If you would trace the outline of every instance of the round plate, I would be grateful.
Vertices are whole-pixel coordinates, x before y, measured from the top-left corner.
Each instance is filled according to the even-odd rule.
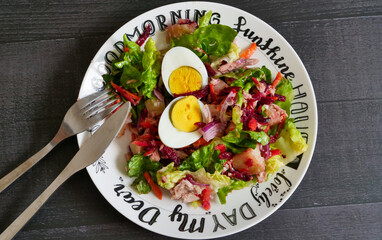
[[[272,72],[274,78],[279,71],[292,80],[296,96],[292,106],[291,115],[309,146],[308,150],[291,163],[281,169],[266,182],[255,186],[230,193],[227,198],[227,204],[221,205],[216,196],[211,203],[211,210],[207,212],[200,207],[196,208],[171,199],[168,191],[164,191],[163,200],[158,200],[154,194],[139,195],[130,185],[133,180],[126,175],[126,163],[124,155],[127,151],[127,147],[130,140],[130,134],[126,134],[122,137],[113,141],[103,156],[93,164],[86,168],[95,185],[110,204],[122,214],[135,223],[149,230],[163,235],[180,238],[194,239],[219,237],[235,233],[255,225],[276,211],[291,195],[296,189],[303,177],[309,165],[315,146],[317,131],[317,110],[315,97],[311,81],[305,68],[299,57],[285,39],[271,27],[261,20],[246,12],[230,6],[215,3],[203,2],[183,2],[160,7],[142,14],[124,25],[109,38],[94,57],[85,75],[79,94],[80,98],[103,88],[102,74],[109,72],[111,60],[115,59],[121,53],[123,34],[127,34],[130,39],[135,41],[146,25],[151,24],[153,29],[152,36],[157,43],[157,49],[163,49],[167,47],[165,30],[166,25],[174,24],[178,18],[188,18],[196,22],[206,11],[213,10],[211,23],[218,23],[230,26],[238,32],[237,43],[243,50],[253,42],[257,43],[258,48],[253,57],[260,59],[258,66],[266,65]],[[80,146],[91,134],[87,132],[77,136]]]

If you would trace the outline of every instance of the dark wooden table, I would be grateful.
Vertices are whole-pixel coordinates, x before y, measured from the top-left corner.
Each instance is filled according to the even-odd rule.
[[[224,239],[382,239],[382,137],[382,1],[326,0],[270,0],[246,1],[218,1],[226,4],[230,4],[249,12],[264,20],[282,34],[298,53],[307,68],[313,83],[317,99],[319,118],[317,145],[311,164],[303,181],[291,198],[276,212],[260,224]],[[91,59],[106,39],[122,25],[141,13],[174,1],[114,1],[110,4],[103,1],[21,1],[3,0],[0,6],[0,178],[9,172],[46,144],[54,135],[66,111],[76,100],[83,77]],[[58,190],[17,236],[15,239],[167,239],[140,227],[121,215],[101,196],[85,170],[74,176]],[[62,143],[39,163],[0,195],[0,231],[4,230],[52,181],[75,154],[78,149],[76,138],[70,138]]]

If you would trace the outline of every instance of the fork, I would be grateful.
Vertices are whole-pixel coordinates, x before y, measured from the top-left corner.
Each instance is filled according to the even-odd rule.
[[[19,177],[27,171],[43,158],[47,154],[59,143],[63,140],[69,137],[87,130],[106,117],[121,105],[123,101],[118,103],[115,98],[115,92],[111,92],[106,89],[105,90],[92,94],[81,99],[71,106],[64,117],[64,118],[58,131],[52,140],[38,152],[5,176],[0,181],[0,193],[5,189]]]

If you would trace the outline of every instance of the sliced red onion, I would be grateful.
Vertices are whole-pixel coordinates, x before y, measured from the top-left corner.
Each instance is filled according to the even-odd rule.
[[[156,98],[160,101],[163,102],[164,100],[164,98],[159,88],[157,86],[153,89],[153,93]]]
[[[220,111],[220,121],[223,123],[227,122],[226,115],[226,113],[228,106],[233,106],[236,101],[235,99],[236,95],[236,91],[231,91],[227,96],[222,105]]]
[[[149,36],[151,32],[152,29],[150,24],[148,25],[147,25],[144,31],[140,36],[138,40],[135,42],[140,46],[142,46]]]
[[[216,137],[220,137],[224,135],[225,126],[226,125],[218,121],[215,120],[207,124],[201,129],[203,133],[203,136],[204,140],[208,142]]]
[[[208,106],[209,105],[204,105],[202,108],[202,113],[204,117],[205,123],[207,123],[207,124],[211,122],[213,119],[212,120],[212,115],[210,110]]]
[[[262,156],[265,160],[266,162],[270,156],[270,149],[269,144],[266,145],[264,145],[260,147],[260,151]]]
[[[206,187],[210,185],[208,184],[203,184],[196,181],[195,180],[192,175],[188,174],[187,174],[185,178],[182,178],[188,180],[191,184],[200,186],[204,186]]]

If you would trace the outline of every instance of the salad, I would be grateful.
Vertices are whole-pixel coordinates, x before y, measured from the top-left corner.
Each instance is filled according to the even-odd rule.
[[[112,64],[112,74],[103,75],[107,87],[119,93],[121,101],[130,101],[132,105],[131,121],[126,126],[131,133],[131,142],[127,148],[127,176],[134,178],[132,185],[140,195],[152,192],[161,200],[163,191],[169,191],[174,199],[210,210],[210,200],[217,196],[221,204],[225,204],[229,193],[255,184],[264,182],[281,167],[288,163],[307,150],[307,145],[290,116],[291,103],[294,97],[293,87],[289,79],[284,78],[279,72],[273,80],[271,71],[264,66],[256,67],[258,60],[251,57],[256,50],[255,42],[247,49],[240,49],[235,42],[237,32],[228,26],[217,24],[209,24],[212,12],[210,11],[201,18],[198,23],[185,19],[179,19],[177,23],[166,28],[169,48],[159,52],[153,39],[149,37],[151,30],[149,25],[136,42],[130,41],[125,34],[123,38],[124,46],[123,53]]]

